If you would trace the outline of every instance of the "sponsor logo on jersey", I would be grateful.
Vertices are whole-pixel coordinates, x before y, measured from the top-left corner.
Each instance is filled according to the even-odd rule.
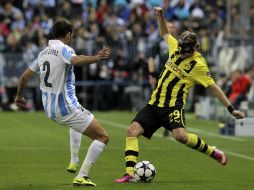
[[[182,79],[185,79],[187,77],[184,71],[177,67],[175,64],[171,63],[170,62],[169,60],[166,65],[166,67],[178,77]]]

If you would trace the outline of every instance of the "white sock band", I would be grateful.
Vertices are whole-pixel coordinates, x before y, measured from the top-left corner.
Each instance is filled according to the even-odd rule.
[[[88,150],[87,154],[83,163],[80,169],[79,173],[77,177],[79,177],[88,176],[90,168],[90,167],[96,163],[96,161],[102,152],[105,146],[105,144],[97,140],[94,140],[91,144]]]
[[[79,160],[78,156],[81,143],[82,135],[81,133],[77,132],[74,130],[70,128],[70,147],[71,157],[71,161],[69,162],[73,163],[78,164]]]

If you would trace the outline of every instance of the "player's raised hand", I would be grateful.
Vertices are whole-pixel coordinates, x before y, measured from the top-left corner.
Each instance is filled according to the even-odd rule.
[[[26,101],[24,97],[16,97],[15,99],[15,103],[18,107],[25,108],[26,108]]]
[[[163,9],[160,7],[153,7],[154,12],[158,15],[159,15],[163,13]]]
[[[99,51],[97,55],[99,59],[100,60],[109,58],[110,54],[109,48],[105,47],[103,49]]]
[[[233,116],[237,119],[243,119],[245,116],[246,115],[242,112],[237,110],[234,110],[232,113]]]

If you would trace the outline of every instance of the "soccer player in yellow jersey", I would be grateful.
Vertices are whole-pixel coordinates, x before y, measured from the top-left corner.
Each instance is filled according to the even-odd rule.
[[[154,10],[158,17],[160,33],[163,38],[169,45],[169,57],[160,75],[156,86],[152,94],[149,102],[136,116],[127,130],[125,155],[126,165],[126,171],[124,176],[114,181],[120,183],[129,182],[133,181],[134,167],[137,162],[139,152],[138,141],[138,137],[142,135],[150,139],[155,131],[162,126],[172,131],[172,136],[179,142],[189,147],[205,154],[216,160],[222,165],[226,165],[227,161],[226,154],[220,150],[208,144],[202,139],[195,134],[188,133],[185,126],[184,111],[187,95],[189,90],[195,83],[199,83],[205,87],[211,88],[215,95],[235,118],[238,119],[245,118],[244,113],[237,110],[233,107],[220,88],[215,83],[211,76],[207,67],[202,61],[200,53],[196,51],[199,45],[197,41],[197,37],[195,33],[187,31],[182,33],[178,41],[168,31],[164,17],[162,8],[158,7],[154,7]]]

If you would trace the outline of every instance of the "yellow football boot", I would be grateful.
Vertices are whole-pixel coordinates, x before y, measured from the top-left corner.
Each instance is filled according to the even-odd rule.
[[[74,186],[96,186],[96,184],[91,181],[88,177],[84,176],[85,177],[78,178],[74,178],[73,183]]]
[[[71,173],[75,173],[77,170],[79,166],[77,165],[79,164],[71,163],[70,163],[67,168],[67,171]]]

